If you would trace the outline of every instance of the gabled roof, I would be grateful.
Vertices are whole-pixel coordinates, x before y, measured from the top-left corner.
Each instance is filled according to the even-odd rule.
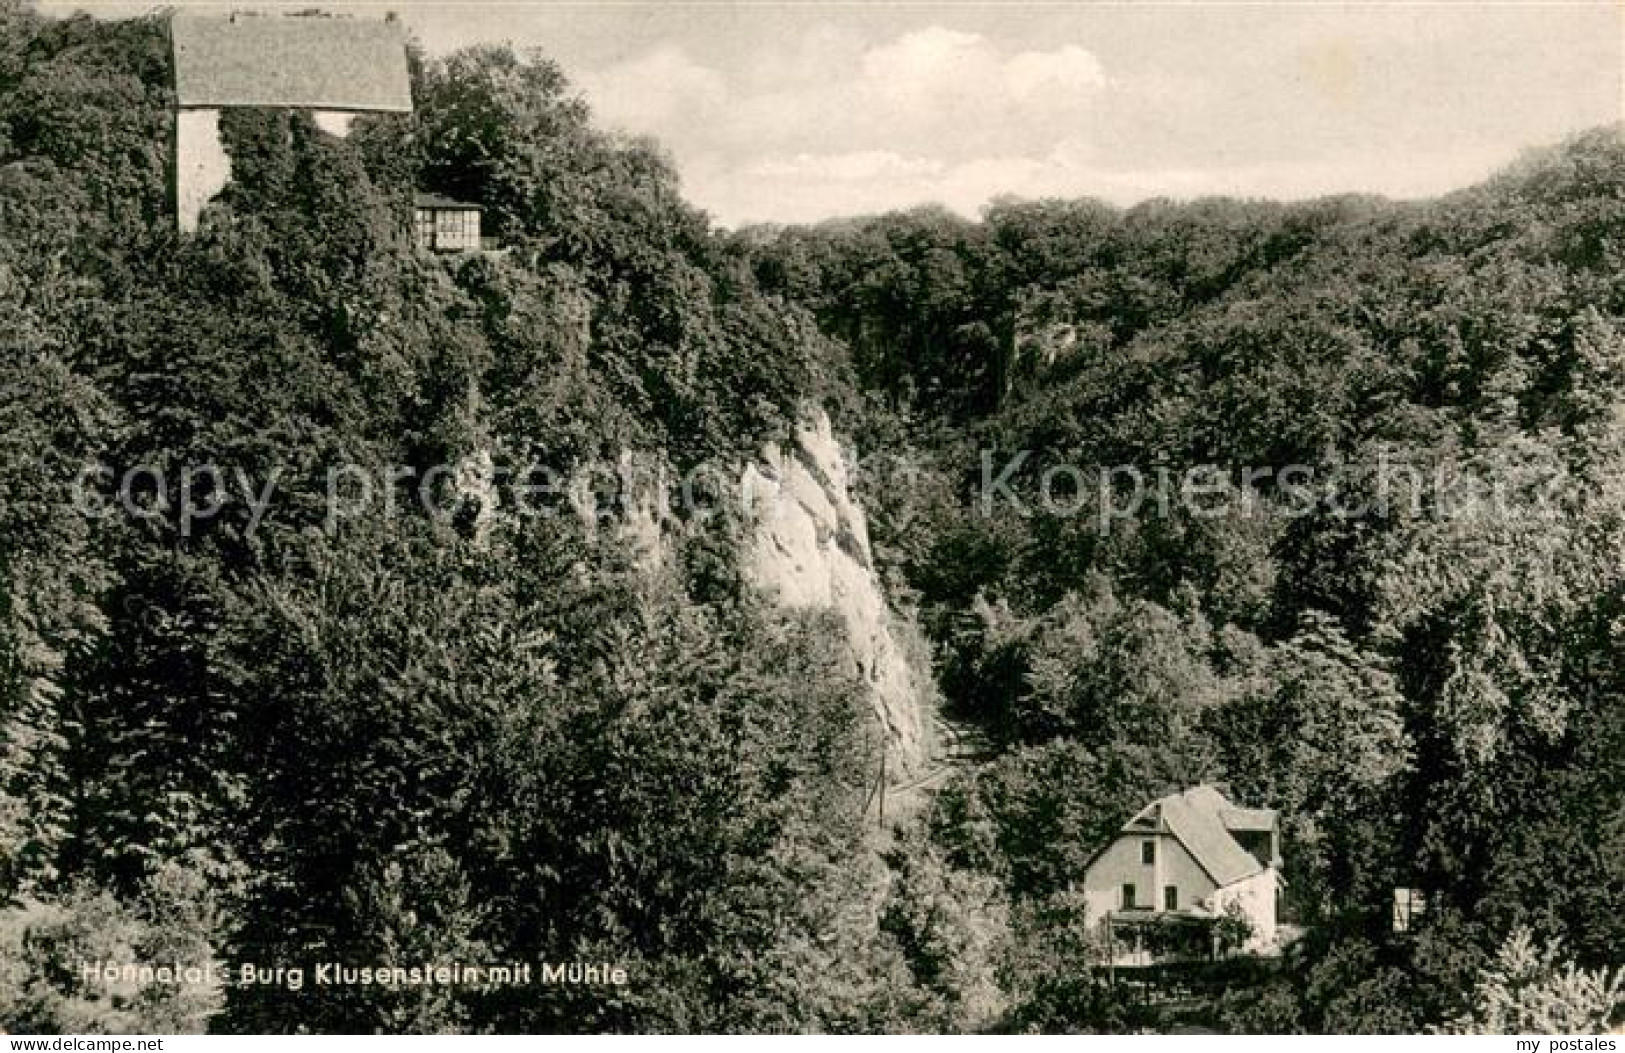
[[[366,112],[412,112],[404,26],[397,21],[325,17],[235,14],[228,16],[177,14],[170,21],[177,106],[184,107],[250,106]]]
[[[425,192],[417,192],[414,196],[415,207],[429,209],[464,210],[483,211],[482,205],[460,201],[442,195]]]
[[[1202,785],[1158,799],[1136,814],[1121,830],[1126,834],[1141,834],[1152,831],[1170,834],[1178,839],[1216,885],[1222,887],[1261,872],[1264,866],[1231,835],[1234,830],[1274,830],[1276,823],[1275,812],[1265,809],[1236,808],[1213,786]]]
[[[1277,815],[1272,809],[1255,809],[1231,806],[1220,810],[1220,817],[1226,828],[1231,831],[1260,832],[1273,831],[1277,825]]]

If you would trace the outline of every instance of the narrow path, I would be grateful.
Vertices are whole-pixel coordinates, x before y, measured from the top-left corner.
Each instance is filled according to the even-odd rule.
[[[887,784],[883,794],[878,794],[870,801],[869,820],[892,829],[922,812],[931,796],[945,786],[955,774],[986,762],[993,752],[985,734],[978,728],[968,723],[947,718],[939,713],[933,715],[934,743],[930,764],[926,772],[900,784]]]
[[[886,785],[884,794],[872,793],[863,819],[873,833],[872,849],[883,856],[892,843],[894,831],[926,810],[933,795],[944,787],[956,773],[973,768],[990,760],[994,751],[985,734],[974,725],[933,714],[932,750],[926,772],[897,785]],[[851,904],[844,917],[855,928],[876,925],[896,876],[890,865],[884,865],[873,870],[878,879],[868,891],[869,895]]]

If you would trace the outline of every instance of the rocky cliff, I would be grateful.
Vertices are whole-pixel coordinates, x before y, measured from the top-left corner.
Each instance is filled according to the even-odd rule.
[[[923,658],[924,644],[909,646],[904,641],[918,638],[913,625],[891,608],[873,563],[865,512],[853,494],[847,458],[826,414],[816,410],[796,430],[788,447],[770,443],[740,474],[740,492],[748,524],[741,557],[746,578],[790,608],[818,608],[836,612],[846,627],[846,645],[858,674],[868,687],[872,708],[886,736],[889,783],[912,781],[925,773],[932,753],[932,682]],[[640,474],[636,458],[624,452],[613,473],[621,485],[612,519],[618,539],[637,564],[651,571],[669,559],[670,549],[666,531],[674,522],[668,491],[650,480],[665,480],[663,473]],[[571,487],[571,504],[584,523],[595,527],[602,520],[601,498],[583,484]]]
[[[864,510],[852,496],[847,459],[826,415],[819,411],[798,428],[787,450],[774,443],[763,450],[759,463],[746,467],[742,481],[746,508],[753,524],[743,555],[747,577],[789,606],[832,609],[844,620],[851,657],[868,687],[874,710],[888,737],[889,774],[894,781],[923,771],[929,751],[929,670],[916,667],[903,643],[908,627],[889,606],[873,564]]]

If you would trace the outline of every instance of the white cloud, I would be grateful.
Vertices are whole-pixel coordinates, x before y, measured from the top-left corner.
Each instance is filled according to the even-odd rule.
[[[959,113],[966,102],[979,111],[1007,107],[1010,102],[1048,107],[1077,105],[1110,84],[1100,60],[1087,50],[1072,43],[1050,51],[1024,51],[1008,57],[982,35],[933,27],[904,35],[895,42],[868,50],[862,57],[860,89],[871,96],[908,107],[912,111]]]
[[[861,57],[861,91],[890,105],[918,112],[931,112],[977,91],[996,87],[1001,65],[982,36],[933,27],[907,34],[892,43],[869,49]]]
[[[1091,193],[1101,182],[1077,133],[1088,114],[1112,85],[1098,58],[1078,45],[1005,53],[981,35],[929,26],[875,46],[833,30],[788,42],[782,54],[764,53],[730,78],[668,45],[584,75],[579,80],[601,119],[632,131],[651,133],[673,144],[688,193],[725,223],[764,219],[811,220],[834,214],[873,212],[934,201],[970,215],[1001,192],[1032,196]]]
[[[674,151],[688,195],[722,222],[803,221],[937,202],[971,215],[995,197],[1093,196],[1124,204],[1155,196],[1190,197],[1208,194],[1292,197],[1356,190],[1406,197],[1438,192],[1476,180],[1516,152],[1489,134],[1443,142],[1398,139],[1396,119],[1362,121],[1367,108],[1309,98],[1299,70],[1216,52],[1222,70],[1119,57],[1125,68],[1109,70],[1084,40],[1025,37],[1020,43],[932,24],[876,39],[851,24],[813,26],[762,44],[740,61],[713,51],[715,68],[669,42],[578,77],[602,120],[657,137]],[[1339,78],[1341,65],[1321,63]]]
[[[1011,95],[1019,99],[1029,100],[1088,95],[1106,88],[1109,82],[1103,66],[1093,54],[1077,46],[1069,45],[1050,52],[1023,52],[1013,57],[1005,66],[1003,79]]]
[[[763,156],[874,151],[968,157],[984,152],[1039,149],[1085,122],[1111,84],[1098,58],[1078,44],[1066,44],[1047,51],[1006,51],[982,35],[932,26],[875,45],[858,36],[829,28],[787,41],[725,75],[669,45],[582,75],[579,79],[596,112],[608,123],[668,140],[679,155],[719,152],[748,163]]]
[[[692,60],[682,49],[668,45],[600,70],[583,73],[576,78],[601,121],[641,133],[665,134],[693,120],[713,120],[727,111],[730,101],[727,83],[720,73]]]
[[[1110,83],[1102,64],[1091,52],[1073,43],[1048,51],[1023,51],[1010,56],[982,35],[933,27],[906,34],[890,43],[869,49],[861,57],[858,77],[852,85],[856,113],[891,142],[919,148],[928,145],[937,150],[959,148],[965,152],[1038,146],[1086,121]]]
[[[907,157],[888,151],[858,151],[824,155],[803,153],[790,157],[772,157],[761,160],[747,167],[744,173],[748,177],[766,179],[808,179],[850,183],[875,180],[912,179],[928,178],[940,174],[944,167],[941,162],[925,158]]]
[[[689,182],[693,197],[725,222],[809,222],[830,216],[869,214],[936,202],[967,216],[974,216],[995,197],[1094,197],[1125,206],[1152,197],[1188,198],[1213,195],[1294,199],[1341,191],[1383,193],[1399,196],[1441,192],[1474,180],[1509,159],[1497,153],[1465,154],[1456,150],[1412,157],[1399,165],[1386,158],[1240,165],[1140,166],[1101,164],[1086,143],[1071,139],[1040,155],[989,155],[947,164],[933,158],[878,151],[766,158],[741,170],[710,160],[693,168]]]

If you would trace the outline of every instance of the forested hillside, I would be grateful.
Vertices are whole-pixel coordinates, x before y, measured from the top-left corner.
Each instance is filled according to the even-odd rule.
[[[686,203],[659,147],[602,134],[554,63],[496,47],[414,59],[414,115],[364,118],[340,141],[297,114],[230,112],[222,128],[235,179],[194,236],[175,235],[168,188],[170,78],[164,21],[50,20],[0,0],[0,1020],[5,1031],[1104,1030],[1138,1022],[1090,970],[1098,948],[1070,885],[1102,838],[1153,795],[1204,779],[1283,814],[1290,902],[1306,934],[1280,971],[1214,999],[1210,1022],[1253,1030],[1530,1026],[1491,1014],[1497,984],[1562,993],[1582,1024],[1609,1000],[1562,969],[1615,966],[1625,942],[1625,413],[1625,141],[1602,130],[1436,203],[999,204],[977,223],[930,211],[802,229],[720,232]],[[918,822],[879,836],[864,809],[880,745],[836,616],[780,608],[741,572],[749,517],[725,488],[659,524],[663,559],[640,562],[610,510],[518,516],[528,471],[570,473],[636,452],[678,475],[709,464],[731,479],[817,405],[880,467],[856,480],[893,602],[920,617],[950,712],[992,736],[996,756],[953,781]],[[633,977],[626,987],[465,988],[103,983],[78,971],[83,961],[187,963],[611,961]],[[1039,499],[1057,464],[1084,497],[1110,469],[1274,468],[1221,516],[1179,502],[1102,520]],[[415,187],[481,203],[503,252],[436,257],[413,250],[408,218]],[[1437,487],[1415,501],[1371,501],[1387,463],[1505,496],[1465,513]],[[1434,894],[1419,932],[1397,939],[1386,916],[1393,886]],[[365,512],[332,517],[335,467],[378,486]],[[1313,469],[1307,489],[1281,482],[1289,464]],[[1005,488],[986,503],[986,463]]]
[[[450,475],[425,492],[403,476],[394,509],[325,524],[328,469],[351,465],[377,479],[488,454],[497,470],[538,466],[561,472],[632,449],[682,468],[710,459],[744,460],[788,427],[841,363],[807,318],[761,297],[748,270],[677,197],[673,172],[652,147],[599,135],[551,63],[492,49],[419,64],[414,118],[372,119],[340,143],[297,115],[232,113],[223,130],[236,178],[197,236],[177,239],[165,197],[169,63],[163,22],[44,21],[9,3],[0,30],[0,310],[3,314],[0,681],[6,750],[0,756],[1,1017],[7,1030],[163,1028],[365,1030],[779,1027],[821,1018],[816,992],[842,953],[817,942],[865,869],[854,861],[870,743],[857,684],[818,618],[777,613],[741,583],[727,516],[687,535],[672,523],[671,556],[657,572],[635,567],[615,531],[572,513],[518,517],[466,505]],[[640,979],[625,990],[541,989],[537,997],[417,990],[239,988],[110,990],[78,976],[78,961],[207,961],[615,961]],[[411,249],[408,202],[415,181],[484,201],[508,253],[434,259]],[[185,470],[215,466],[189,496],[224,508],[211,518],[184,517]],[[125,515],[112,489],[136,466],[134,499],[151,514]],[[259,492],[275,476],[276,495],[258,521],[239,480]]]
[[[1525,928],[1594,967],[1620,964],[1625,880],[1625,151],[1616,127],[1530,157],[1483,185],[1422,205],[1346,197],[1291,205],[1219,200],[1118,209],[1092,202],[998,203],[977,223],[929,210],[811,228],[743,232],[763,285],[814,311],[827,332],[847,342],[870,404],[854,432],[868,448],[894,451],[866,490],[890,572],[914,594],[935,642],[940,681],[951,704],[1004,743],[1000,757],[941,798],[928,841],[955,873],[995,879],[1014,902],[1049,918],[1076,910],[1067,890],[1125,815],[1170,788],[1210,779],[1282,813],[1288,909],[1308,931],[1283,975],[1262,988],[1233,992],[1218,1010],[1227,1025],[1252,1030],[1413,1030],[1466,1014],[1475,974],[1508,935]],[[1087,990],[1043,995],[1030,1022],[1059,1028],[1113,1017]],[[1419,933],[1395,938],[1388,914],[1392,888],[1425,889],[1433,906]]]

